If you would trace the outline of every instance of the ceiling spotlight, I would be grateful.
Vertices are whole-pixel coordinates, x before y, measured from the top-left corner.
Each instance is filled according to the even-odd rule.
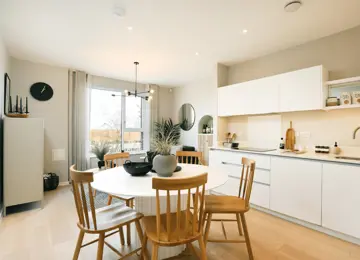
[[[198,56],[199,56],[199,52],[196,52],[195,55]]]
[[[134,30],[133,29],[133,27],[129,26],[126,28],[130,31]]]
[[[152,94],[155,92],[154,89],[151,89],[150,92]]]
[[[249,33],[248,32],[248,30],[247,29],[243,29],[242,33],[245,34]]]
[[[293,0],[295,1],[291,1],[287,3],[284,7],[285,11],[288,12],[295,12],[301,7],[302,3],[300,0]]]
[[[154,97],[150,96],[149,95],[148,100],[152,100],[152,98]]]

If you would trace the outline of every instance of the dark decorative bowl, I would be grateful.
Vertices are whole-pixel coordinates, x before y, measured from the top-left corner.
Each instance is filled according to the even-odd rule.
[[[136,162],[126,161],[123,166],[126,172],[133,176],[143,176],[147,174],[152,168],[152,164],[147,162]]]

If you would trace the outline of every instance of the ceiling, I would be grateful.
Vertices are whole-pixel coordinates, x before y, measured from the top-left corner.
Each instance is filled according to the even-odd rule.
[[[303,6],[295,13],[285,13],[283,8],[287,0],[122,0],[0,0],[1,26],[5,42],[11,56],[37,62],[83,70],[92,74],[127,80],[134,80],[134,60],[140,61],[138,77],[140,82],[164,85],[179,86],[210,76],[213,72],[217,62],[229,65],[254,58],[345,30],[360,24],[360,0],[303,0]],[[123,8],[126,13],[123,18],[113,14],[114,6]],[[248,30],[248,34],[243,34],[244,29]],[[128,31],[130,25],[134,30]]]

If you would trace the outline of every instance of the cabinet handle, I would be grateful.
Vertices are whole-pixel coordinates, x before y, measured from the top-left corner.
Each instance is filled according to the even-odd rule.
[[[241,167],[244,165],[240,164],[225,162],[221,162],[221,164],[227,165],[231,165],[239,167]],[[255,169],[269,171],[271,170],[269,169],[259,167],[255,167]]]
[[[231,163],[225,162],[221,162],[222,164],[227,165],[232,165],[242,167],[242,164]]]

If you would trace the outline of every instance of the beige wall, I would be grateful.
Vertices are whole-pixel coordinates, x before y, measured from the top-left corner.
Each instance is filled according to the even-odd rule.
[[[259,78],[291,71],[313,66],[323,64],[329,71],[329,79],[332,80],[356,76],[360,76],[360,63],[359,59],[360,55],[360,26],[331,36],[330,36],[292,48],[232,66],[229,69],[229,74],[228,83],[232,84]]]
[[[229,69],[228,84],[232,84],[286,72],[316,65],[323,64],[329,71],[330,80],[356,76],[360,76],[360,26],[350,30],[276,53],[232,66]],[[360,109],[344,109],[346,110],[332,111],[328,112],[322,111],[315,111],[284,113],[281,114],[282,122],[282,135],[284,136],[290,120],[292,120],[296,131],[301,132],[310,132],[310,138],[299,138],[298,142],[304,145],[331,145],[337,140],[341,146],[348,146],[360,145],[360,133],[357,140],[352,140],[352,133],[355,127],[360,126]],[[239,140],[247,140],[247,121],[248,117],[244,116],[242,117],[234,117],[227,119],[229,130],[239,133]]]
[[[190,103],[194,107],[195,111],[195,123],[192,129],[188,131],[181,131],[181,144],[184,145],[197,147],[198,142],[197,138],[198,130],[198,124],[201,118],[206,115],[209,115],[215,118],[217,114],[217,86],[215,76],[214,78],[206,79],[195,82],[182,87],[178,87],[173,89],[174,94],[173,113],[173,118],[175,122],[179,123],[179,111],[182,105],[186,103]],[[214,125],[216,125],[216,120],[214,120]]]
[[[17,95],[25,97],[29,96],[29,105],[30,117],[43,118],[45,122],[45,164],[44,166],[45,172],[56,172],[60,177],[60,182],[68,181],[68,70],[65,68],[55,67],[11,58],[10,67],[11,65],[12,91],[12,96]],[[44,82],[48,84],[53,88],[54,92],[53,98],[44,102],[38,101],[31,97],[29,91],[32,84],[38,82]],[[52,149],[65,149],[65,161],[52,161]]]
[[[159,114],[159,119],[164,118],[164,119],[171,118],[172,118],[173,114],[173,107],[174,101],[173,88],[167,87],[161,87],[160,85],[159,90],[159,103],[158,101],[159,108],[158,106]]]

